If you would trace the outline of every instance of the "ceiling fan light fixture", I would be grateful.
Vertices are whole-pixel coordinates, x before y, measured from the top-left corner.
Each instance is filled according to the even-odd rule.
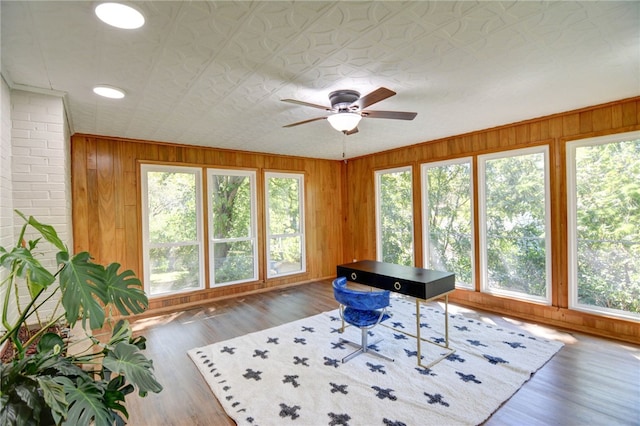
[[[112,86],[104,85],[94,86],[93,91],[94,93],[100,96],[113,99],[121,99],[125,97],[125,93],[124,90]]]
[[[96,6],[95,13],[98,17],[101,20],[109,25],[123,29],[136,29],[141,27],[145,24],[145,19],[142,13],[134,7],[120,3],[112,2],[105,2]]]
[[[349,131],[356,128],[362,117],[359,113],[344,112],[340,112],[335,114],[327,116],[327,119],[332,127],[337,130],[341,132]]]

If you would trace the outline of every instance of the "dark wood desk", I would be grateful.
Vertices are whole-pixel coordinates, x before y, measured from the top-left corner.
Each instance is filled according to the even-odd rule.
[[[426,300],[440,297],[455,289],[455,274],[451,273],[369,260],[364,260],[337,266],[337,277],[344,276],[347,280],[399,293]]]
[[[407,295],[416,298],[416,335],[409,335],[416,338],[417,348],[418,365],[424,368],[429,368],[456,351],[449,347],[448,328],[448,296],[455,288],[455,274],[448,272],[438,271],[369,260],[360,261],[337,266],[337,277],[345,277],[350,281]],[[420,333],[420,301],[430,301],[444,296],[445,304],[444,322],[445,326],[445,345],[421,338]],[[423,341],[447,349],[447,353],[427,365],[422,365],[421,342]]]

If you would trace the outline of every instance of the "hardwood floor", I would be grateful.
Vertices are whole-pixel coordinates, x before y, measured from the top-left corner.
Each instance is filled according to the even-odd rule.
[[[163,392],[142,398],[132,394],[127,400],[130,425],[234,425],[234,421],[227,417],[206,383],[186,353],[188,349],[209,344],[285,323],[336,308],[330,281],[326,280],[281,290],[215,302],[203,307],[156,317],[136,320],[133,325],[135,332],[147,338],[147,356],[154,360],[156,376],[164,387]],[[566,345],[487,421],[485,425],[640,425],[640,347],[572,332],[567,332],[486,313],[450,305],[450,310],[501,324],[507,324],[563,341]]]

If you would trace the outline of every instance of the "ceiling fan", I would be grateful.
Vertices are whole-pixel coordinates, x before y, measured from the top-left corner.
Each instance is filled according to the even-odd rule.
[[[387,88],[381,87],[366,95],[361,97],[359,92],[352,90],[340,90],[332,92],[328,95],[332,106],[325,106],[292,99],[282,99],[282,101],[320,109],[330,112],[331,114],[302,121],[283,126],[284,127],[291,127],[316,121],[327,119],[333,128],[347,135],[353,134],[358,132],[357,126],[361,118],[384,118],[389,119],[412,120],[416,117],[417,112],[385,111],[365,110],[365,108],[390,97],[397,93]]]

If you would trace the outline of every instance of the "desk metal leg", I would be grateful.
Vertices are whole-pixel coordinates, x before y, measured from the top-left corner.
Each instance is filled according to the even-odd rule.
[[[418,366],[428,369],[455,352],[455,349],[449,348],[448,321],[448,294],[444,296],[445,298],[445,316],[444,320],[445,334],[445,344],[444,346],[435,342],[425,339],[424,340],[426,342],[448,350],[448,352],[425,366],[422,362],[421,347],[422,337],[421,339],[420,320],[420,299],[416,299],[416,333]]]

